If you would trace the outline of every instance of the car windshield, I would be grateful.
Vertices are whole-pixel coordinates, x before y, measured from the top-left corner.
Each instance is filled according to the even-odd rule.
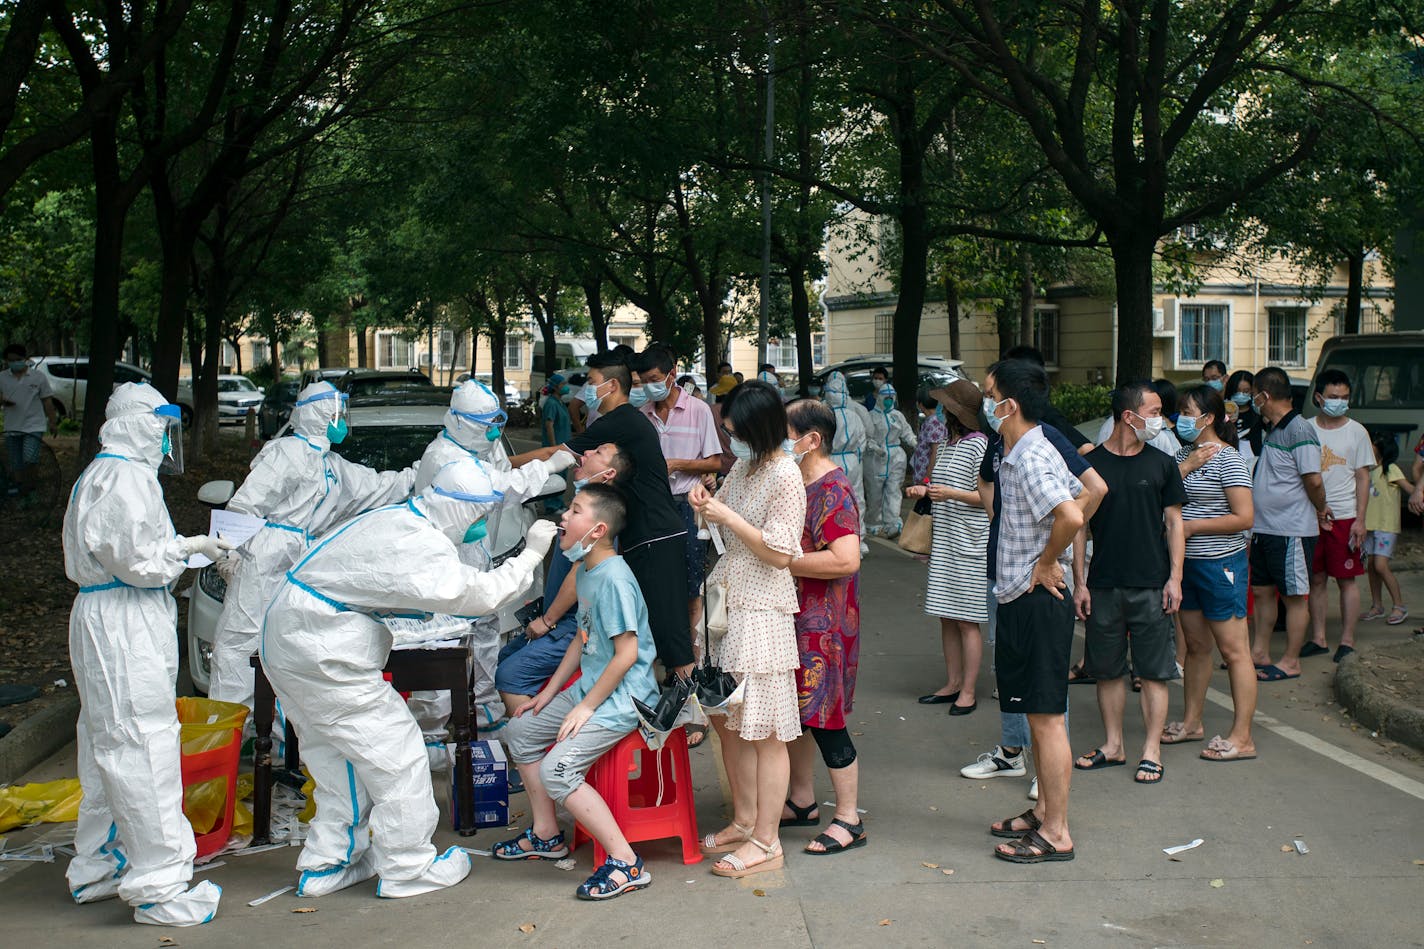
[[[367,396],[415,392],[427,392],[434,387],[429,379],[421,375],[412,373],[409,377],[398,377],[365,379],[355,378],[348,380],[343,388],[352,398]]]
[[[1382,346],[1378,347],[1342,347],[1329,354],[1327,367],[1343,370],[1351,381],[1350,405],[1355,408],[1376,409],[1424,409],[1424,364],[1419,363],[1415,349],[1404,346]]]
[[[245,378],[237,378],[233,379],[218,379],[218,392],[253,392],[257,391],[256,386],[249,380]]]
[[[858,370],[847,375],[847,386],[851,398],[862,401],[872,391],[871,374],[869,370]],[[918,386],[928,388],[934,388],[946,386],[959,377],[949,371],[921,369],[918,380]]]
[[[285,381],[277,384],[271,389],[271,396],[282,401],[294,401],[301,387],[300,381]]]
[[[338,445],[333,445],[333,450],[348,460],[381,471],[397,471],[411,466],[418,462],[427,446],[440,429],[432,426],[363,426],[351,428],[346,439]]]

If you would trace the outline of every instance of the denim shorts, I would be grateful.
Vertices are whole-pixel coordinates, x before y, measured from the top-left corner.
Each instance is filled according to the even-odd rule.
[[[1220,621],[1247,616],[1246,603],[1249,584],[1247,549],[1215,558],[1185,558],[1182,585],[1182,610],[1200,611],[1207,620]]]

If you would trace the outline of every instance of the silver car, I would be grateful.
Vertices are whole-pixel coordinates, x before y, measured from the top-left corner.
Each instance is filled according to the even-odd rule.
[[[346,458],[378,470],[400,470],[417,463],[428,444],[442,429],[449,402],[449,392],[432,389],[429,394],[403,393],[398,396],[353,399],[348,409],[349,435],[335,450]],[[187,623],[188,665],[195,688],[206,695],[210,680],[213,642],[227,584],[213,565],[201,569],[191,591]],[[499,518],[497,534],[490,540],[497,559],[521,547],[528,528],[540,515],[544,497],[562,494],[566,487],[563,477],[551,476],[540,495]],[[544,571],[541,564],[526,591],[499,612],[501,633],[508,634],[520,626],[514,614],[525,604],[543,594]],[[210,482],[201,489],[199,499],[212,506],[224,505],[234,492],[232,482]],[[277,435],[289,434],[286,426]]]

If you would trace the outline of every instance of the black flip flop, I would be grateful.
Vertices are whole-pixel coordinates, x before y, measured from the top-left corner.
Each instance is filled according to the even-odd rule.
[[[1085,757],[1091,762],[1087,765],[1080,765],[1075,758],[1073,767],[1078,770],[1097,770],[1110,767],[1122,766],[1126,765],[1126,759],[1108,759],[1099,747],[1088,755],[1078,757]]]
[[[1300,654],[1300,658],[1307,658],[1315,656],[1329,654],[1328,646],[1322,646],[1312,641],[1302,647]]]
[[[852,825],[836,817],[832,822],[832,826],[839,826],[852,836],[851,843],[843,844],[828,833],[822,833],[813,838],[813,843],[819,843],[826,849],[822,850],[814,850],[803,848],[803,852],[808,855],[820,856],[840,853],[866,845],[867,839],[862,822]]]
[[[795,804],[788,798],[784,805],[793,812],[794,818],[782,818],[778,825],[782,827],[809,827],[818,826],[820,822],[819,814],[814,818],[809,817],[812,811],[818,811],[819,805],[814,801],[809,805],[802,807]]]
[[[1145,785],[1160,785],[1165,777],[1165,770],[1161,763],[1152,761],[1148,759],[1142,759],[1137,767],[1137,772],[1134,776],[1134,782]],[[1156,779],[1144,780],[1141,776],[1142,772],[1157,775]]]

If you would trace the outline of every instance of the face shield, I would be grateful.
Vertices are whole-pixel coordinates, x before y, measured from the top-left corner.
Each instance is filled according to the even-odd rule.
[[[314,404],[328,421],[326,435],[331,444],[340,444],[346,437],[349,430],[347,419],[347,410],[348,394],[333,390],[318,393],[296,402],[295,408]]]
[[[489,494],[480,494],[432,485],[431,494],[466,503],[484,506],[499,504],[504,499],[504,493],[491,488]],[[487,531],[486,517],[482,513],[479,518],[468,524],[464,529],[459,541],[464,544],[477,543],[485,538]]]
[[[161,474],[181,475],[184,470],[181,409],[178,405],[166,404],[154,408],[153,413],[165,423],[162,436],[162,452],[163,456],[158,469]]]
[[[452,407],[450,413],[460,419],[484,429],[485,438],[491,443],[498,441],[502,433],[502,429],[508,418],[507,412],[501,408],[491,412],[481,413],[460,411]]]

